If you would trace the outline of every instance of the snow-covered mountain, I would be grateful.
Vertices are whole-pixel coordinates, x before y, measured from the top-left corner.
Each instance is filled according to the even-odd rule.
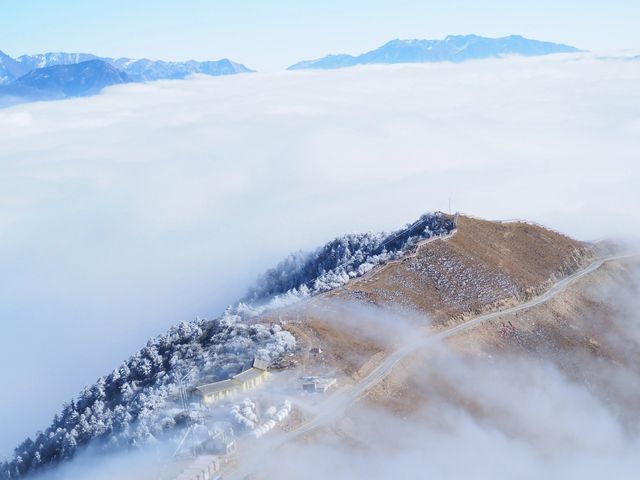
[[[0,85],[7,84],[25,74],[29,72],[30,68],[0,51]]]
[[[36,69],[22,76],[8,85],[0,86],[0,106],[5,106],[26,101],[48,100],[91,95],[98,93],[105,87],[129,82],[128,76],[108,63],[98,60],[90,60],[76,64],[57,65]]]
[[[112,65],[127,74],[132,81],[145,81],[165,79],[182,79],[189,75],[199,73],[213,76],[252,72],[252,70],[241,64],[225,59],[214,61],[206,61],[202,62],[191,60],[184,62],[170,62],[159,60],[100,57],[87,53],[50,52],[45,54],[29,55],[23,55],[17,58],[17,62],[30,70],[60,65],[75,64],[91,60],[101,60]]]
[[[30,55],[23,55],[15,59],[30,70],[55,66],[58,65],[65,65],[81,63],[91,60],[102,59],[96,55],[84,53],[47,52],[49,53]]]
[[[193,74],[202,74],[214,76],[229,75],[241,73],[249,73],[254,71],[245,66],[227,59],[215,61],[210,61],[200,62],[192,60],[185,62],[174,62],[156,61],[145,59],[135,60],[127,58],[121,58],[117,59],[104,59],[126,73],[134,81],[148,81],[166,79],[182,79]]]
[[[436,62],[446,61],[455,62],[512,55],[535,56],[559,53],[566,53],[579,52],[577,48],[567,45],[528,39],[518,35],[513,35],[500,38],[488,38],[475,35],[452,35],[440,40],[422,40],[418,39],[404,40],[393,40],[378,48],[369,52],[355,56],[343,54],[337,55],[330,55],[319,59],[302,61],[289,67],[290,70],[305,69],[332,69],[365,64],[382,64]]]
[[[36,89],[55,94],[59,93],[63,96],[83,96],[97,93],[105,87],[116,84],[125,83],[129,81],[127,74],[100,60],[90,60],[79,63],[51,66],[33,70],[12,83],[10,87],[23,87]]]
[[[0,108],[24,102],[38,100],[46,100],[98,93],[105,86],[126,82],[141,82],[165,79],[183,79],[192,74],[201,74],[215,76],[254,72],[243,65],[227,59],[200,62],[192,60],[185,62],[171,62],[140,59],[99,57],[88,53],[75,53],[55,52],[33,55],[23,55],[15,59],[0,51]]]

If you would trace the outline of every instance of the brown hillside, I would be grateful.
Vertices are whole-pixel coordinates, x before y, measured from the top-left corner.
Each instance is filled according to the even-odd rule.
[[[399,305],[426,313],[436,326],[460,321],[465,314],[495,309],[506,304],[515,303],[544,290],[557,278],[569,274],[588,262],[594,254],[591,246],[542,227],[525,223],[500,223],[460,216],[457,232],[449,238],[425,242],[403,258],[376,269],[338,290],[316,297],[293,308],[272,312],[260,321],[280,322],[295,335],[301,348],[298,360],[306,372],[321,371],[329,366],[349,378],[355,378],[366,373],[381,356],[392,349],[400,328],[392,321],[383,328],[375,328],[384,334],[378,338],[367,336],[370,326],[359,328],[360,320],[339,306],[344,299],[350,304]],[[322,356],[309,356],[309,348],[320,346],[323,351]],[[427,327],[424,320],[417,327]]]
[[[586,263],[593,255],[592,248],[588,245],[542,227],[522,222],[502,223],[459,216],[457,233],[449,239],[426,242],[400,261],[391,263],[349,283],[346,287],[332,295],[363,300],[377,304],[396,303],[419,309],[431,315],[436,322],[442,323],[466,313],[484,311],[512,301],[521,300],[546,289],[555,279],[567,275]]]
[[[331,409],[340,406],[340,395],[353,391],[359,396],[342,411],[294,441],[302,445],[326,442],[341,449],[370,447],[372,437],[380,440],[383,452],[404,451],[390,427],[380,434],[380,425],[407,426],[410,438],[431,438],[447,441],[452,432],[469,432],[474,442],[479,429],[511,439],[545,457],[583,440],[583,426],[596,413],[614,433],[619,426],[623,436],[640,432],[637,412],[640,407],[640,330],[637,323],[637,299],[640,291],[639,260],[612,259],[557,291],[543,303],[532,302],[528,308],[501,314],[472,328],[410,348],[421,337],[427,338],[434,333],[424,314],[435,320],[435,330],[470,319],[474,312],[495,310],[507,305],[521,303],[547,290],[557,280],[591,264],[598,248],[536,225],[524,223],[503,223],[460,217],[456,234],[448,238],[428,241],[399,260],[372,271],[344,287],[269,315],[296,336],[300,348],[297,358],[301,373],[336,376],[338,387]],[[289,428],[296,428],[315,417],[303,410]],[[387,369],[394,357],[400,360]]]
[[[527,310],[503,316],[497,321],[489,322],[450,338],[447,342],[448,347],[469,365],[484,366],[518,364],[518,362],[542,362],[553,365],[568,379],[578,385],[586,385],[590,392],[611,408],[627,429],[638,431],[640,427],[637,411],[640,407],[640,358],[639,335],[634,307],[640,291],[639,277],[640,265],[637,259],[609,262],[591,274],[579,280],[548,302]],[[368,401],[398,414],[408,415],[437,398],[450,404],[457,404],[474,416],[485,416],[490,414],[479,410],[472,399],[460,389],[435,360],[440,353],[432,349],[419,352],[408,358],[383,381],[368,393]],[[425,370],[425,364],[434,366]]]

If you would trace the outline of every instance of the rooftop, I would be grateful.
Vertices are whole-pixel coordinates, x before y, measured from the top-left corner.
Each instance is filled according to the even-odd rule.
[[[236,383],[231,379],[225,380],[209,384],[201,385],[195,389],[203,394],[208,394],[215,393],[226,390],[232,389],[236,387]]]
[[[261,376],[265,373],[265,370],[260,369],[256,368],[251,368],[247,370],[240,373],[236,375],[231,379],[241,382],[245,382]]]

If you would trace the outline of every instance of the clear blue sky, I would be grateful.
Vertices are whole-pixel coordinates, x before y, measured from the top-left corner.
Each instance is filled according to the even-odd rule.
[[[0,49],[11,55],[49,51],[85,51],[102,55],[177,59],[212,59],[228,57],[259,69],[278,69],[300,60],[338,52],[355,53],[371,49],[393,38],[440,38],[450,34],[474,33],[490,36],[501,36],[515,33],[534,38],[567,43],[590,50],[640,48],[640,0],[537,0],[533,1],[411,0],[386,1],[376,0],[172,0],[137,1],[130,0],[1,0],[0,5]]]

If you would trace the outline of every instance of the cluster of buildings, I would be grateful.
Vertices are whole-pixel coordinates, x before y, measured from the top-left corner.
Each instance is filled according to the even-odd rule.
[[[233,430],[217,429],[213,432],[207,431],[199,432],[197,427],[192,432],[195,441],[190,453],[196,460],[182,472],[176,480],[213,480],[220,479],[221,460],[232,454],[235,450],[235,443]],[[264,382],[268,375],[268,363],[258,359],[254,359],[250,367],[226,380],[200,385],[191,392],[199,398],[202,404],[209,405],[214,404],[256,388]],[[302,385],[302,391],[306,393],[324,393],[336,385],[336,378],[310,375],[300,377]],[[265,413],[270,420],[252,430],[254,437],[258,438],[275,426],[277,421],[281,421],[288,416],[291,410],[291,403],[287,401],[278,411],[274,406]],[[310,356],[317,357],[322,356],[322,351],[318,346],[309,350]]]

